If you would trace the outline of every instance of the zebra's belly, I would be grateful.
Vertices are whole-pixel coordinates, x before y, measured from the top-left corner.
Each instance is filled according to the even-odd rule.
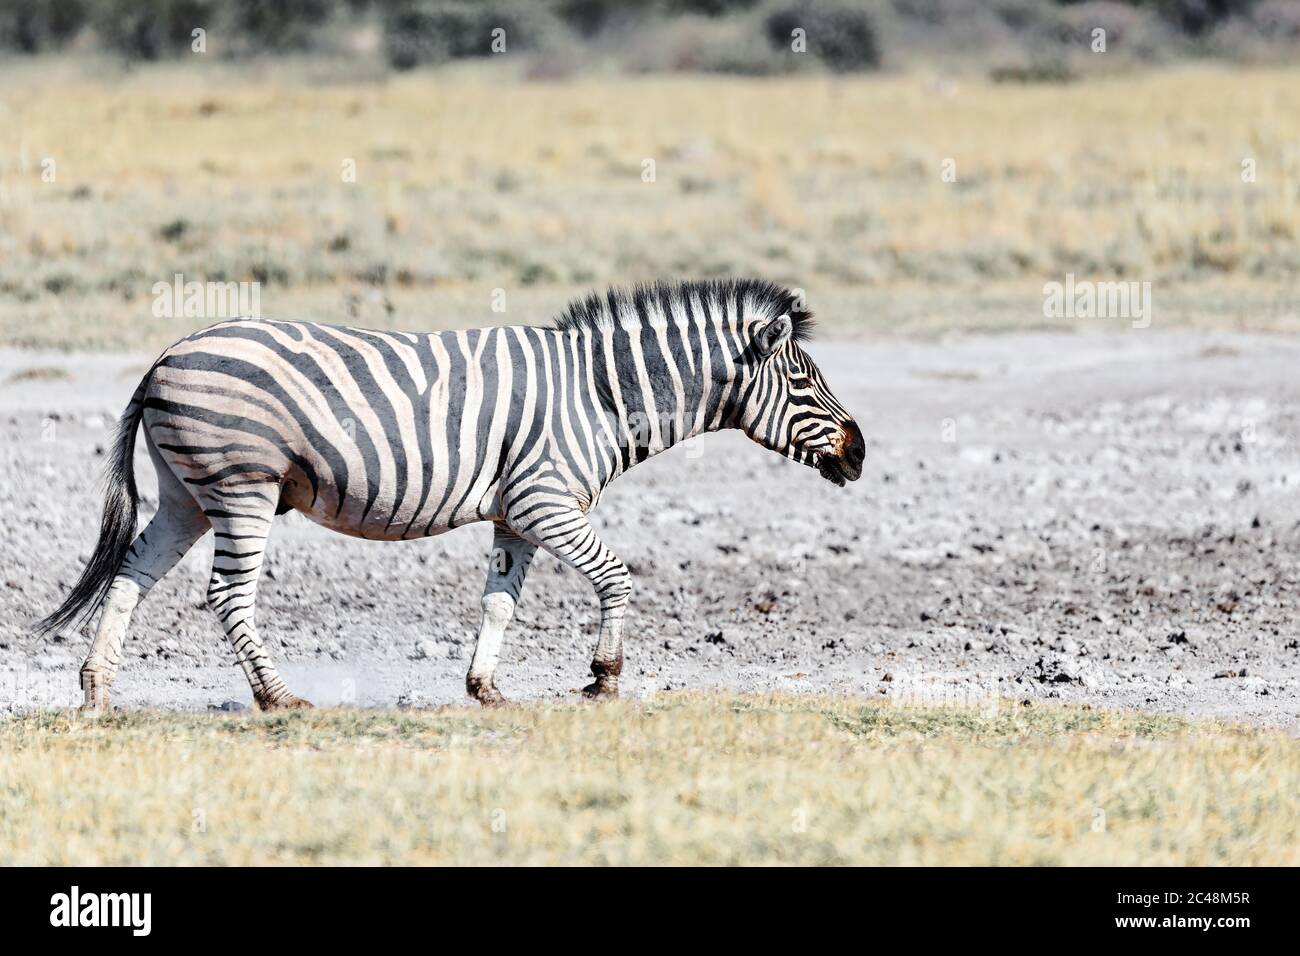
[[[356,472],[346,484],[317,482],[314,488],[301,468],[290,468],[283,481],[278,511],[296,510],[331,531],[372,540],[393,541],[436,535],[464,525],[493,519],[499,514],[497,483],[492,474],[439,468],[437,459],[409,469],[402,481],[395,480],[390,463],[374,476],[364,471]]]
[[[483,490],[471,483],[468,487],[458,487],[452,482],[429,482],[427,487],[422,484],[399,500],[394,497],[391,484],[379,487],[377,495],[371,487],[348,490],[341,500],[335,488],[313,490],[300,476],[290,476],[282,484],[279,511],[296,510],[322,526],[347,535],[374,540],[402,540],[437,535],[461,526],[498,517],[495,486]]]

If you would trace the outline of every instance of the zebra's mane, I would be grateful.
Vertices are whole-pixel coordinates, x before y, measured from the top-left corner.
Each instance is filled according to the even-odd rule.
[[[588,328],[597,330],[613,328],[616,323],[624,328],[666,323],[673,307],[682,306],[688,314],[694,314],[694,302],[698,301],[707,308],[715,304],[723,309],[724,314],[731,312],[774,318],[783,314],[789,315],[793,324],[792,337],[796,342],[811,339],[814,323],[813,315],[792,291],[769,281],[757,279],[711,279],[706,280],[668,281],[640,284],[630,288],[612,287],[603,293],[592,293],[569,304],[551,327],[563,331]]]

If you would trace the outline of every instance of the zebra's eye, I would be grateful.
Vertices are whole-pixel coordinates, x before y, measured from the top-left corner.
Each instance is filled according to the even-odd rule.
[[[810,378],[807,374],[801,373],[792,373],[790,376],[790,383],[798,387],[803,387],[809,384]]]

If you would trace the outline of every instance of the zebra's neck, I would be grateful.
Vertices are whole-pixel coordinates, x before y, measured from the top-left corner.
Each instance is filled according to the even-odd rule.
[[[611,477],[658,453],[708,432],[734,426],[731,409],[741,371],[734,357],[739,337],[724,321],[710,322],[650,322],[585,329],[578,333],[585,354],[591,356],[588,364],[596,407],[604,424]]]

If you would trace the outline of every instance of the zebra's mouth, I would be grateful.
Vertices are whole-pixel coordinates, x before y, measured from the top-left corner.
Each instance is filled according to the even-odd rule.
[[[814,465],[822,477],[840,487],[844,487],[847,482],[856,481],[861,475],[862,470],[860,466],[854,467],[841,457],[825,454],[817,454]]]

